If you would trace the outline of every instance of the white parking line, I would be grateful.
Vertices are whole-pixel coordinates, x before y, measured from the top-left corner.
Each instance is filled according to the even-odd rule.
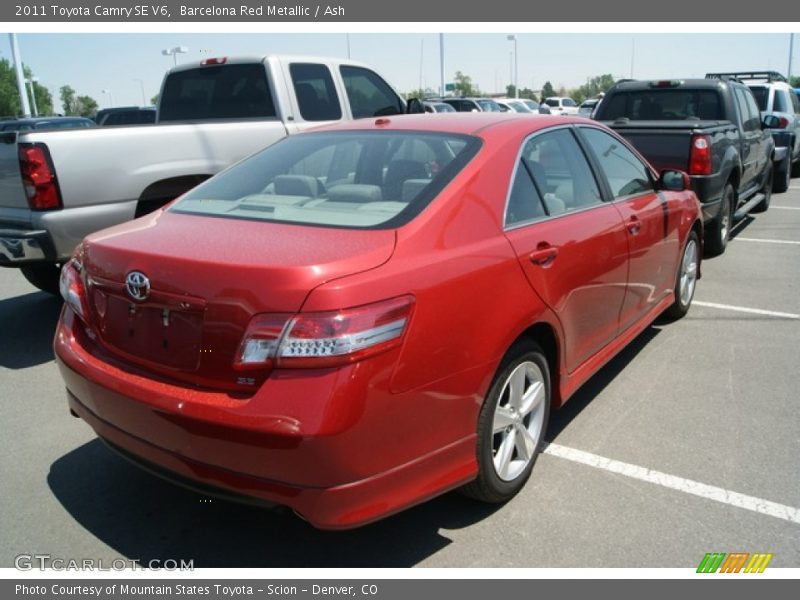
[[[781,312],[745,307],[708,302],[698,301],[694,300],[692,304],[699,306],[707,307],[753,314],[771,316],[779,318],[792,319],[800,319],[800,314]]]
[[[544,446],[543,453],[585,465],[700,497],[798,524],[800,524],[800,509],[718,487],[671,475],[662,472],[615,460],[557,444],[549,443]]]
[[[778,244],[796,245],[800,245],[800,241],[781,240],[769,239],[748,238],[736,237],[734,241],[767,243]]]
[[[800,210],[800,207],[779,206],[771,206],[770,209],[789,210]]]

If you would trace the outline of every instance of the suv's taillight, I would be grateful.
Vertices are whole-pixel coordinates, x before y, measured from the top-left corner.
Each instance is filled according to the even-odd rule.
[[[689,175],[710,175],[712,171],[711,143],[709,135],[694,135],[691,140],[691,145],[689,165]]]
[[[76,260],[72,259],[63,266],[61,272],[59,286],[60,293],[64,300],[80,319],[87,323],[88,313],[88,309],[86,289],[84,282],[81,276],[81,265]]]
[[[783,129],[787,128],[789,124],[789,120],[785,117],[778,117],[779,121],[779,129]]]
[[[62,205],[60,193],[51,160],[46,145],[39,143],[19,143],[18,154],[22,179],[29,206],[34,210],[48,210],[59,209]]]
[[[284,368],[315,368],[335,366],[355,362],[386,351],[399,345],[410,318],[414,302],[413,296],[404,296],[358,307],[328,312],[301,313],[293,316],[276,314],[258,315],[251,320],[234,362],[234,367],[238,369],[261,368],[276,366]]]

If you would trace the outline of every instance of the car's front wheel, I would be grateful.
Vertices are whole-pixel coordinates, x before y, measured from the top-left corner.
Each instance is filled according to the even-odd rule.
[[[664,312],[669,319],[678,319],[686,315],[690,307],[694,294],[699,271],[700,250],[699,239],[696,232],[691,231],[684,247],[676,279],[674,291],[676,301]]]
[[[496,503],[507,501],[519,492],[529,477],[540,449],[548,421],[551,395],[549,371],[547,361],[539,346],[529,340],[516,343],[507,354],[499,368],[480,413],[477,430],[477,451],[478,477],[461,489],[465,494],[483,502]]]

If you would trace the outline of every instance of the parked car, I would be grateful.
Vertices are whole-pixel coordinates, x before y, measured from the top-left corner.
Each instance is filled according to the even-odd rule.
[[[449,104],[444,102],[438,101],[423,101],[424,111],[427,113],[437,113],[456,112],[455,108]]]
[[[457,487],[485,502],[504,502],[516,494],[528,479],[546,430],[550,408],[560,407],[575,390],[664,311],[676,319],[689,310],[700,266],[701,210],[684,172],[655,172],[624,140],[603,126],[583,119],[478,113],[434,120],[427,116],[383,117],[327,127],[290,137],[233,166],[153,214],[88,236],[62,270],[61,290],[66,302],[53,340],[57,363],[65,382],[70,410],[86,421],[111,448],[158,474],[224,497],[288,505],[317,528],[348,528],[368,523]]]
[[[537,112],[540,114],[551,114],[550,107],[543,103],[541,104],[533,100],[525,98],[519,99],[533,112]]]
[[[101,126],[132,125],[137,125],[154,124],[156,121],[156,106],[143,107],[131,106],[129,107],[119,107],[103,109],[99,110],[95,117],[96,123]]]
[[[20,268],[24,276],[37,288],[57,294],[60,268],[86,234],[153,211],[225,167],[282,138],[320,124],[358,118],[393,115],[409,110],[422,112],[420,101],[405,103],[387,82],[366,65],[348,60],[283,56],[269,56],[261,58],[212,58],[175,67],[166,74],[159,96],[157,126],[101,127],[83,131],[20,132],[14,141],[0,145],[0,252],[0,266]]]
[[[567,115],[574,115],[578,114],[578,105],[572,98],[566,97],[549,97],[544,100],[544,103],[549,107],[552,114]]]
[[[448,97],[441,100],[450,105],[458,112],[502,112],[501,108],[493,99],[487,98]]]
[[[774,71],[717,73],[706,74],[707,78],[733,78],[746,84],[752,92],[760,111],[761,116],[772,115],[779,119],[778,126],[771,129],[777,149],[785,148],[784,155],[775,165],[773,191],[780,193],[788,190],[792,175],[800,176],[800,101],[787,81],[782,75]]]
[[[578,115],[583,117],[590,118],[594,110],[601,100],[597,98],[592,98],[586,100],[579,105],[578,110]]]
[[[514,112],[526,114],[530,114],[534,112],[520,99],[506,98],[494,98],[495,102],[500,106],[503,112]]]
[[[762,121],[753,95],[745,85],[732,80],[708,79],[633,81],[619,82],[609,90],[595,111],[593,118],[606,123],[628,140],[658,169],[674,168],[687,171],[691,177],[692,187],[703,206],[705,229],[705,249],[711,256],[724,253],[734,220],[744,217],[749,211],[765,211],[769,206],[773,185],[773,161],[779,158],[769,127],[778,121],[773,117],[767,117]]]
[[[90,128],[95,126],[94,122],[88,118],[78,117],[48,116],[50,117],[38,117],[16,118],[0,121],[0,132],[19,132],[35,130],[76,129]]]

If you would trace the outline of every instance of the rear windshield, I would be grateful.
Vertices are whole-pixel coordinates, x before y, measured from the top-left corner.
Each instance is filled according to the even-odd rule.
[[[716,90],[658,89],[637,91],[619,92],[603,101],[597,117],[601,120],[613,120],[624,117],[633,120],[684,120],[689,119],[712,120],[720,120],[724,118],[719,96]]]
[[[254,220],[354,228],[386,228],[402,225],[420,212],[464,166],[475,154],[480,146],[479,139],[468,136],[435,133],[354,131],[350,132],[322,132],[292,136],[229,168],[188,193],[170,209],[174,212]]]
[[[258,63],[209,66],[171,73],[166,80],[160,105],[159,122],[223,119],[237,119],[274,117],[276,113],[267,81],[264,65]]]

